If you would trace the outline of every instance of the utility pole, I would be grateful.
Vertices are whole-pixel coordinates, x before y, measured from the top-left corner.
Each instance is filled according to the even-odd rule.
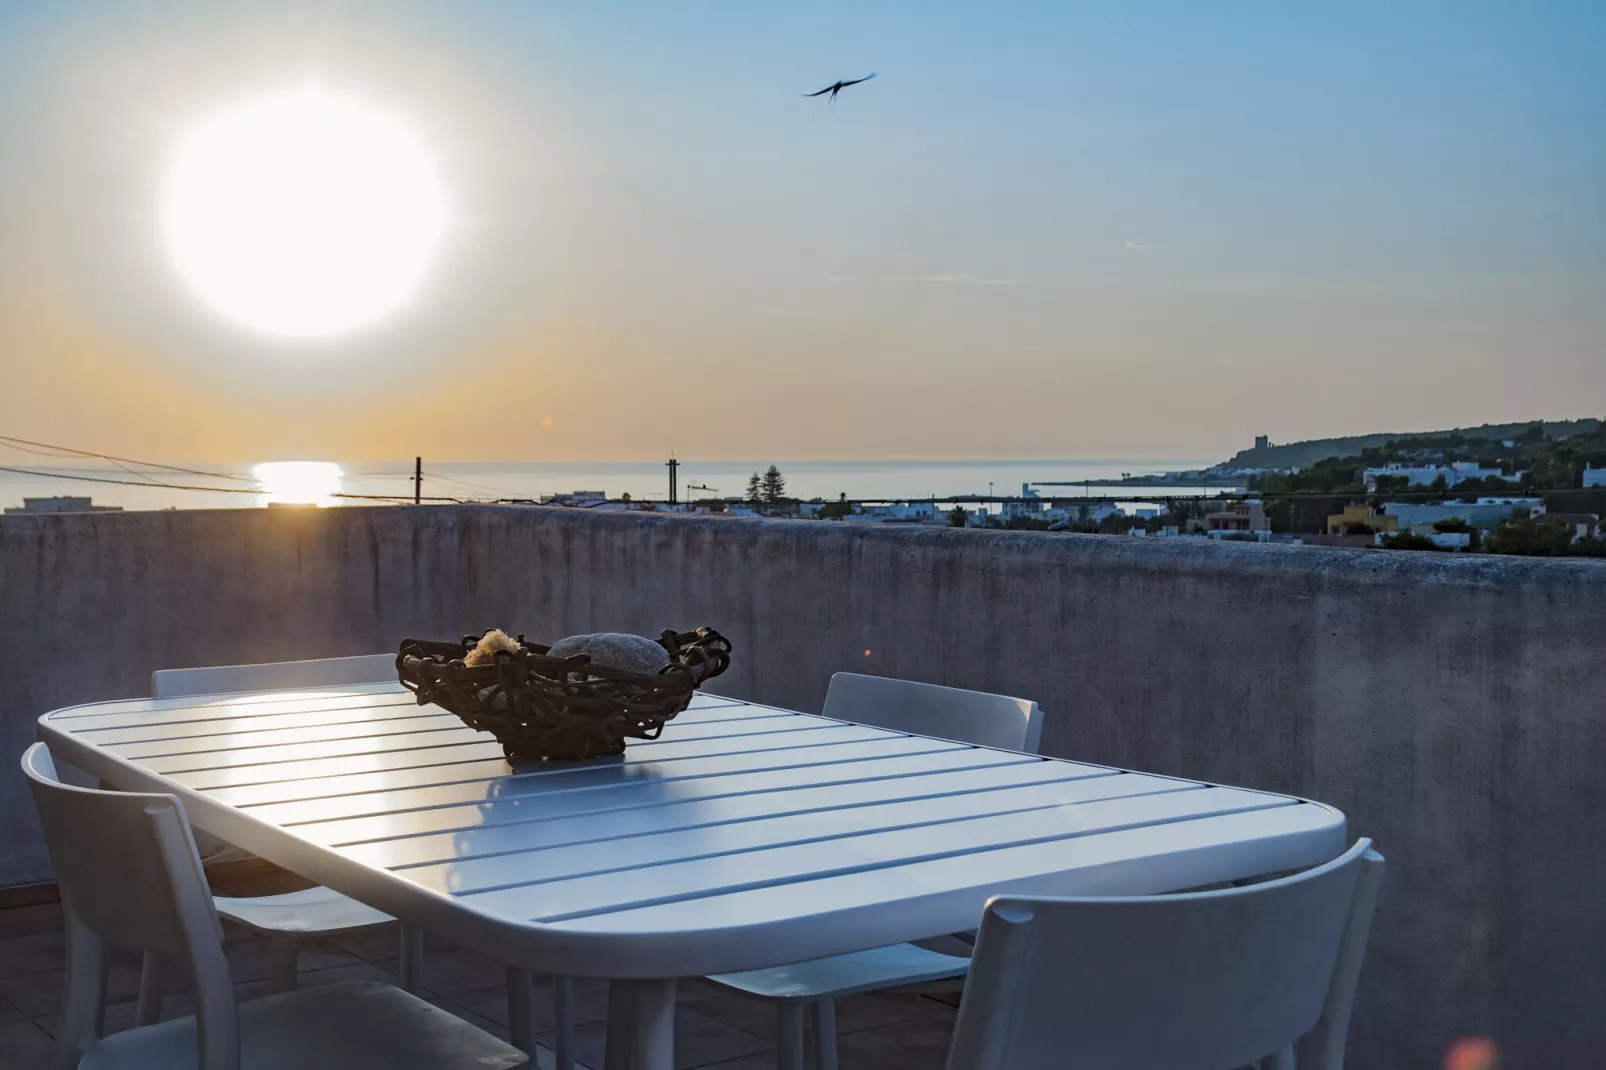
[[[415,468],[413,477],[414,487],[414,504],[417,505],[421,504],[421,484],[422,478],[421,457],[415,457]]]
[[[669,473],[669,491],[668,500],[671,505],[678,504],[678,473],[679,461],[672,456],[666,463]]]

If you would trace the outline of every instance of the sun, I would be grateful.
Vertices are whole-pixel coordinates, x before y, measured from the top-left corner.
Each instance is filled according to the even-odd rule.
[[[179,132],[161,186],[159,213],[163,242],[177,274],[206,305],[230,320],[272,335],[307,338],[338,335],[377,323],[406,304],[419,289],[442,244],[448,225],[448,199],[431,152],[401,119],[359,98],[312,85],[255,96],[202,116]]]

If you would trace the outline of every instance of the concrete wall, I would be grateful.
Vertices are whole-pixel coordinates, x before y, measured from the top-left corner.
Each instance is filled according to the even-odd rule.
[[[1354,1029],[1354,1066],[1431,1067],[1454,1036],[1491,1035],[1519,1066],[1591,1066],[1606,1047],[1606,925],[1599,910],[1606,881],[1606,746],[1599,715],[1606,688],[1606,567],[1596,563],[945,530],[918,530],[477,507],[301,511],[163,512],[0,519],[0,750],[9,762],[33,737],[33,718],[61,704],[144,693],[152,668],[350,654],[393,648],[403,635],[450,636],[496,624],[546,638],[580,631],[712,624],[733,637],[737,659],[716,689],[796,708],[818,709],[830,673],[850,669],[1032,696],[1047,710],[1046,753],[1305,795],[1342,807],[1354,833],[1374,836],[1391,863]],[[47,867],[18,775],[0,773],[0,885],[44,878]]]

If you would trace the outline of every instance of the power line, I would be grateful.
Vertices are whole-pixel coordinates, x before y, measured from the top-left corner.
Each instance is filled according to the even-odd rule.
[[[72,474],[0,466],[0,471],[46,478],[161,489],[257,495],[265,492],[257,481],[245,476],[201,470],[134,459],[8,436],[0,435],[0,444],[20,452],[47,457],[80,457],[107,461],[140,481],[118,479],[107,476]],[[129,465],[202,477],[252,483],[246,488],[197,486],[159,481]],[[449,496],[375,495],[335,492],[327,496],[333,498],[394,502],[425,501],[463,504],[463,499]],[[504,492],[447,477],[436,477],[498,495]]]
[[[33,476],[53,480],[66,480],[148,488],[216,493],[259,495],[268,493],[259,487],[250,488],[212,487],[170,483],[144,482],[117,479],[105,476],[78,475],[0,466],[0,472]],[[411,496],[375,495],[335,492],[326,497],[343,499],[380,501],[403,503],[411,500]],[[462,499],[442,496],[432,497],[425,496],[422,500],[426,501],[465,504]]]
[[[163,483],[141,482],[111,478],[107,476],[76,475],[72,474],[25,469],[7,466],[0,466],[0,471],[55,480],[65,480],[178,490],[202,491],[215,493],[260,494],[261,490],[257,488],[209,487]]]
[[[139,460],[44,443],[8,436],[0,435],[0,442],[17,447],[35,447],[39,449],[54,450],[61,454],[105,460],[117,464],[132,464],[137,466],[206,477],[244,482],[255,482],[248,477],[225,473],[219,473]],[[25,448],[22,452],[34,452]]]
[[[59,451],[49,451],[42,449],[33,449],[4,443],[0,444],[14,451],[41,457],[56,459],[62,459],[79,456],[78,454],[64,454]],[[155,482],[146,475],[118,461],[110,461],[117,467],[127,473],[149,482]]]
[[[509,493],[504,490],[453,477],[443,475],[437,472],[427,471],[423,473],[425,478],[444,481],[487,493],[499,497],[507,497]]]

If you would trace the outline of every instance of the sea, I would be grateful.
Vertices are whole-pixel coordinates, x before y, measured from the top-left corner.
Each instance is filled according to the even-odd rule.
[[[750,477],[775,463],[785,479],[785,495],[800,499],[875,501],[968,498],[988,500],[1020,496],[1027,485],[1044,497],[1109,497],[1124,477],[1206,468],[1220,459],[1194,457],[1153,459],[753,461],[681,459],[678,470],[680,500],[744,496]],[[19,507],[25,497],[92,496],[94,504],[138,510],[251,507],[295,499],[297,488],[272,485],[275,469],[201,464],[162,466],[5,457],[3,465],[27,472],[0,470],[0,506]],[[421,497],[437,501],[517,501],[576,491],[601,492],[609,498],[665,501],[668,493],[668,469],[664,461],[424,461]],[[310,496],[322,505],[356,505],[413,500],[413,463],[411,459],[379,463],[338,463],[318,470]],[[1187,488],[1170,494],[1209,494],[1231,491],[1230,487]],[[1140,496],[1142,492],[1126,486],[1122,495]]]

